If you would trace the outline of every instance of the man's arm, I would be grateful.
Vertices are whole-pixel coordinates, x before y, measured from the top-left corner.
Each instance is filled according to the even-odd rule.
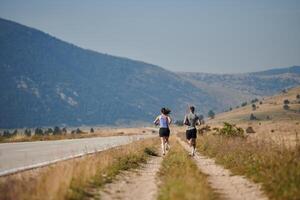
[[[184,125],[188,125],[188,122],[187,115],[185,115],[183,122]]]
[[[198,116],[197,114],[196,117],[196,125],[201,125],[201,122],[199,117]]]

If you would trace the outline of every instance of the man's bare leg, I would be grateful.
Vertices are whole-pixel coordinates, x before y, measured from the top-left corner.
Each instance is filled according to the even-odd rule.
[[[191,140],[191,145],[190,145],[192,148],[192,156],[196,155],[195,154],[196,144],[196,140],[197,139],[193,138]]]

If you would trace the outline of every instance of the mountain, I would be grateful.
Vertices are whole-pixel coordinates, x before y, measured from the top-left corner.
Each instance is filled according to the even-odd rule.
[[[174,73],[157,66],[138,61],[108,55],[80,48],[60,40],[40,31],[0,18],[0,78],[1,82],[0,89],[1,93],[0,106],[0,128],[45,126],[54,125],[64,125],[71,126],[100,124],[107,125],[127,124],[133,122],[152,122],[162,106],[168,106],[176,116],[181,118],[188,104],[203,105],[202,112],[207,111],[215,101],[204,91],[200,90],[192,84]]]
[[[0,19],[0,90],[1,94],[0,103],[0,128],[34,127],[59,125],[69,126],[92,125],[120,125],[136,123],[151,122],[159,112],[160,108],[164,106],[171,108],[174,119],[182,119],[188,105],[192,104],[196,106],[198,112],[206,114],[210,109],[219,112],[231,106],[239,104],[243,101],[266,95],[271,95],[285,88],[299,85],[299,67],[253,73],[232,75],[224,75],[197,73],[175,73],[154,65],[139,61],[104,54],[81,48],[69,43],[60,40],[50,35],[35,29],[4,19]]]
[[[220,108],[227,109],[231,106],[235,106],[240,105],[243,101],[248,101],[255,98],[261,98],[265,96],[270,96],[275,94],[284,89],[289,88],[295,87],[300,85],[300,66],[293,66],[285,68],[274,69],[258,72],[238,74],[219,74],[197,73],[191,73],[185,72],[177,73],[180,77],[188,81],[198,88],[207,92],[212,97],[216,99],[219,103]]]

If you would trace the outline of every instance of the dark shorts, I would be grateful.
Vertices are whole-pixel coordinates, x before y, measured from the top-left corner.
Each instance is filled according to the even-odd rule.
[[[170,133],[170,129],[168,128],[160,128],[159,131],[159,136],[162,137],[169,137]]]
[[[186,130],[186,139],[188,140],[192,139],[196,139],[197,137],[197,129],[195,128],[196,129]]]

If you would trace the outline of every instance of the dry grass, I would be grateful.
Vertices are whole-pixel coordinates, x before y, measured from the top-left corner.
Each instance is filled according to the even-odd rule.
[[[173,145],[171,150],[163,161],[159,174],[161,183],[160,184],[159,196],[158,199],[163,200],[202,200],[217,199],[218,197],[214,191],[210,187],[208,183],[207,178],[204,174],[201,173],[191,157],[189,157],[186,151],[182,148],[178,142],[173,140]]]
[[[300,195],[300,150],[299,146],[295,148],[287,148],[284,144],[280,145],[269,141],[256,140],[252,140],[240,138],[231,138],[211,135],[207,135],[198,138],[198,149],[206,155],[215,158],[217,162],[228,168],[236,174],[245,175],[256,182],[262,183],[264,191],[272,199],[299,199]]]
[[[233,123],[245,129],[251,125],[256,133],[250,136],[256,139],[265,140],[265,138],[269,138],[275,141],[280,145],[284,142],[285,144],[292,147],[296,145],[296,132],[300,130],[300,104],[298,99],[296,98],[297,94],[300,94],[300,87],[296,87],[287,91],[287,93],[283,93],[273,96],[265,98],[255,103],[258,108],[253,111],[252,108],[252,104],[248,104],[247,106],[231,110],[233,111],[217,114],[214,120],[209,120],[207,124],[214,127],[221,127],[223,124],[223,122],[228,122]],[[283,101],[287,99],[290,101],[290,110],[283,110]],[[250,120],[250,116],[251,112],[258,120]],[[261,101],[262,104],[258,103]]]
[[[92,195],[88,189],[100,186],[107,182],[111,181],[120,170],[125,170],[137,166],[141,162],[145,162],[148,154],[144,153],[146,148],[151,149],[158,144],[158,139],[148,139],[146,140],[140,141],[87,156],[67,161],[60,162],[56,164],[41,168],[36,169],[5,177],[0,177],[0,199],[81,199],[89,195]]]

